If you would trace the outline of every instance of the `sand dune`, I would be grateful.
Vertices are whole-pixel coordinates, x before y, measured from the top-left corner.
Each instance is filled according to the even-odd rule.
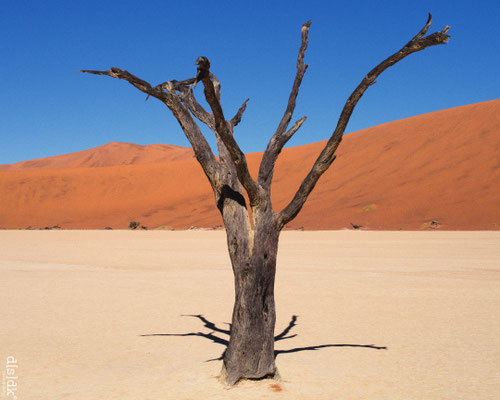
[[[500,229],[500,99],[417,116],[381,125],[346,135],[332,167],[321,179],[299,216],[289,225],[290,229],[334,229],[351,228],[351,223],[370,229],[402,229],[491,230]],[[64,228],[125,228],[132,219],[152,228],[165,225],[177,228],[217,226],[223,224],[214,203],[210,187],[199,165],[185,149],[180,161],[161,161],[160,155],[143,157],[149,163],[128,165],[121,152],[99,159],[107,167],[91,168],[84,162],[85,156],[54,159],[48,164],[53,168],[61,164],[60,169],[26,169],[30,162],[11,170],[0,171],[0,228],[21,228],[59,225]],[[325,143],[321,142],[284,150],[278,161],[273,188],[273,203],[276,211],[285,206],[304,177]],[[255,177],[262,153],[248,154],[249,165]]]
[[[25,161],[13,164],[0,165],[0,170],[37,169],[68,168],[97,167],[113,166],[118,165],[141,164],[156,162],[175,161],[193,158],[193,153],[192,149],[183,147],[165,144],[138,145],[138,144],[115,142],[110,143],[90,149],[68,154]]]

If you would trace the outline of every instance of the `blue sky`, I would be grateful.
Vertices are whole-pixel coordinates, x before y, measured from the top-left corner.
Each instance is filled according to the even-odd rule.
[[[3,2],[0,12],[1,22],[0,164],[77,151],[97,146],[111,141],[189,145],[169,110],[155,98],[145,101],[145,96],[124,81],[79,73],[78,69],[107,69],[112,66],[123,68],[154,84],[173,79],[181,80],[195,75],[194,59],[203,54],[211,60],[212,70],[222,82],[222,101],[227,117],[231,116],[247,97],[251,101],[235,135],[246,153],[263,150],[281,118],[293,80],[302,22],[312,20],[306,63],[310,64],[300,92],[294,120],[306,114],[309,119],[289,144],[298,145],[328,139],[346,98],[370,69],[402,46],[425,24],[428,11],[433,14],[432,32],[450,24],[451,42],[412,55],[384,73],[362,98],[349,123],[347,132],[415,115],[500,97],[500,45],[500,3],[496,1],[291,1],[81,1],[17,1]],[[202,88],[198,86],[196,95],[202,96]]]

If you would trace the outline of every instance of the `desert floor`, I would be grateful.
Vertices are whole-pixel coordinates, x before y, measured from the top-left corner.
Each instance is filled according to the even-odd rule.
[[[289,328],[286,338],[275,343],[281,380],[247,381],[227,390],[216,380],[222,364],[218,359],[224,350],[233,299],[233,282],[223,231],[0,231],[0,369],[3,374],[3,395],[7,394],[6,358],[12,356],[17,362],[17,399],[92,399],[475,399],[498,399],[500,394],[500,232],[372,232],[366,231],[284,232],[281,239],[276,288],[277,316],[276,335]]]

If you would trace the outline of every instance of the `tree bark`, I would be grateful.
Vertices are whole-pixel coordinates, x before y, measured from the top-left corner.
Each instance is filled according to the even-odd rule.
[[[235,302],[233,311],[230,341],[224,358],[223,375],[228,384],[232,385],[242,378],[249,378],[253,379],[276,376],[277,371],[274,359],[274,332],[276,316],[275,310],[274,289],[278,243],[280,232],[274,220],[274,213],[268,208],[262,211],[256,210],[257,214],[254,218],[255,224],[253,232],[250,232],[249,252],[235,246],[232,242],[228,242],[230,254],[234,253],[233,267],[235,287]],[[245,253],[246,257],[241,257],[241,253]]]

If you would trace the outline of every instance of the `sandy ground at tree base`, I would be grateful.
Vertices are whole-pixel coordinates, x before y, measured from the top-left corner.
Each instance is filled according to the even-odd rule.
[[[284,232],[281,237],[276,286],[277,319],[276,334],[290,328],[284,339],[275,342],[281,380],[246,381],[229,390],[217,381],[222,361],[206,361],[221,357],[232,310],[233,282],[223,231],[152,232],[148,231],[0,231],[0,370],[3,376],[1,398],[7,394],[6,358],[12,356],[17,362],[17,399],[95,400],[100,399],[372,399],[500,399],[500,232],[374,232],[362,231]]]

